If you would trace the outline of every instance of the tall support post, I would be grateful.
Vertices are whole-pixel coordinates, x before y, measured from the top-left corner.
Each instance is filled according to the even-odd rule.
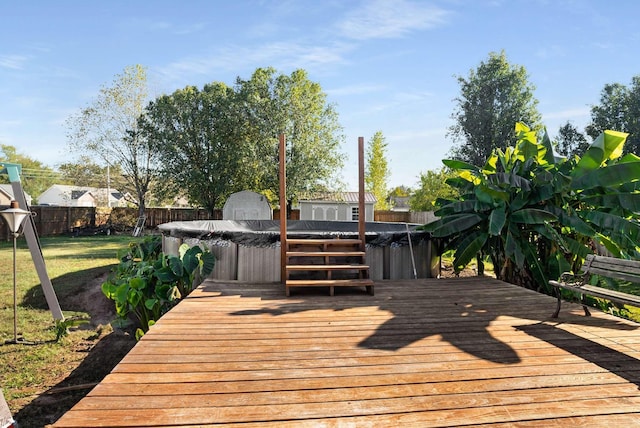
[[[287,228],[287,211],[286,184],[286,140],[284,134],[279,134],[279,193],[280,215],[280,242],[281,246],[280,259],[281,264],[280,269],[281,283],[286,284],[286,278]]]
[[[365,175],[364,166],[364,137],[358,137],[359,181],[359,197],[358,220],[358,226],[359,238],[361,242],[361,251],[365,251],[365,220],[366,215],[365,208],[365,186],[364,179]]]
[[[23,228],[25,238],[27,242],[46,300],[54,320],[64,320],[64,317],[48,274],[33,220],[34,218],[30,217],[25,220]],[[4,163],[0,163],[0,172],[6,172],[9,176],[9,180],[12,186],[14,197],[21,209],[28,210],[28,208],[22,187],[19,174],[21,166],[17,164]]]

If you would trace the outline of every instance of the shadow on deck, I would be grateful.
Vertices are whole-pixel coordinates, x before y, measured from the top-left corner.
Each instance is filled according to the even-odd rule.
[[[392,426],[405,424],[429,427],[488,425],[496,427],[521,426],[598,426],[622,423],[637,427],[640,416],[640,332],[637,324],[600,313],[584,318],[580,306],[566,304],[558,320],[550,319],[556,302],[553,298],[489,278],[377,281],[375,297],[356,289],[340,289],[335,297],[324,296],[322,289],[303,290],[286,299],[281,284],[245,284],[208,281],[162,318],[101,384],[56,423],[56,427],[87,426],[210,426],[221,424],[252,426]]]

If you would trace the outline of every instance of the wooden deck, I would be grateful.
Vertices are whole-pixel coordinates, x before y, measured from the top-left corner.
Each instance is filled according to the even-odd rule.
[[[58,427],[122,427],[235,425],[245,427],[329,426],[510,427],[640,427],[640,325],[595,312],[592,318],[583,317],[580,306],[565,304],[558,320],[551,320],[555,299],[492,279],[482,278],[376,282],[376,296],[370,296],[360,289],[339,289],[332,298],[321,289],[300,289],[285,299],[284,286],[207,282],[161,319],[108,376],[53,426]]]

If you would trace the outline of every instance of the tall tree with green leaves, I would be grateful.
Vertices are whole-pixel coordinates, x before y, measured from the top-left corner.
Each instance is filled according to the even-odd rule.
[[[582,156],[589,146],[589,144],[585,136],[570,122],[567,122],[559,128],[558,135],[556,138],[557,142],[556,148],[558,153],[564,156],[571,157],[576,156]]]
[[[625,148],[625,152],[640,155],[640,110],[640,74],[632,78],[631,86],[629,87],[619,83],[606,84],[601,93],[600,104],[591,106],[591,123],[586,127],[586,132],[591,138],[595,138],[603,131],[609,129],[625,132],[629,134]]]
[[[251,184],[255,165],[249,152],[250,147],[242,143],[241,135],[245,130],[233,89],[222,83],[216,82],[207,85],[201,90],[193,86],[189,86],[158,98],[149,104],[141,121],[141,133],[144,139],[152,144],[160,160],[163,180],[174,194],[186,194],[191,202],[206,208],[211,215],[219,207],[230,193],[243,189]]]
[[[429,170],[420,174],[420,182],[419,186],[411,195],[409,201],[409,205],[412,211],[420,212],[421,211],[434,211],[437,207],[438,200],[449,200],[454,199],[459,195],[459,191],[454,187],[448,184],[447,180],[454,177],[454,173],[445,168],[441,168],[437,170]]]
[[[523,122],[536,131],[541,129],[541,116],[537,109],[538,102],[533,95],[535,87],[528,80],[528,73],[524,67],[510,64],[504,51],[500,53],[491,52],[486,61],[482,61],[476,69],[470,71],[467,77],[458,76],[457,80],[460,85],[460,95],[455,99],[456,107],[452,117],[456,123],[449,128],[448,136],[452,138],[455,144],[451,151],[452,157],[480,167],[496,148],[504,149],[515,141],[516,135],[513,128],[514,122]]]
[[[283,132],[286,136],[287,197],[289,210],[293,201],[301,193],[326,190],[339,187],[339,174],[344,164],[345,156],[340,150],[344,137],[335,106],[327,101],[327,97],[319,84],[310,80],[305,70],[296,70],[289,75],[279,74],[272,68],[258,68],[248,80],[237,79],[235,88],[243,113],[243,127],[242,143],[249,148],[250,159],[245,160],[253,165],[254,190],[278,194],[279,185],[278,172],[278,135]]]
[[[52,169],[46,166],[39,161],[32,158],[27,155],[18,152],[15,146],[0,144],[0,161],[5,162],[19,164],[22,166],[21,179],[22,189],[35,200],[44,191],[57,182],[59,175]],[[9,183],[8,175],[0,175],[0,183]]]
[[[102,162],[104,166],[116,165],[121,169],[128,188],[124,189],[135,195],[140,215],[143,215],[150,186],[156,178],[155,159],[156,152],[152,149],[149,143],[138,131],[138,121],[148,101],[147,77],[145,68],[140,65],[133,65],[125,68],[122,74],[116,76],[111,86],[103,86],[92,103],[67,120],[69,131],[68,136],[71,148],[75,151],[92,157],[97,162]]]
[[[91,157],[86,155],[80,155],[76,161],[63,163],[57,166],[57,169],[60,174],[61,183],[70,185],[94,187],[107,187],[107,180],[109,179],[113,187],[117,189],[121,189],[123,182],[118,166],[112,166],[107,173],[107,167],[99,164],[95,163]]]
[[[386,157],[387,144],[382,131],[377,131],[368,142],[366,151],[365,182],[365,189],[373,194],[376,199],[374,209],[379,210],[387,210],[391,208],[388,199],[389,192],[387,187],[390,174]]]

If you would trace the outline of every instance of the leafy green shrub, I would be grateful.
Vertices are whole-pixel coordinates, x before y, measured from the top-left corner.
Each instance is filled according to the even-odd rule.
[[[113,269],[108,278],[102,285],[102,291],[109,299],[114,300],[117,315],[124,319],[132,315],[138,320],[140,327],[136,334],[138,338],[147,331],[160,317],[191,292],[193,288],[212,272],[216,259],[213,254],[197,246],[191,248],[186,244],[181,245],[178,257],[164,254],[161,250],[161,237],[151,236],[139,242],[133,242],[119,254],[120,263]]]
[[[595,140],[582,157],[565,158],[555,156],[551,142],[546,134],[539,142],[535,132],[519,122],[516,126],[517,144],[504,150],[496,149],[482,168],[456,160],[443,161],[457,176],[446,181],[460,191],[460,197],[454,200],[440,200],[437,215],[440,219],[423,227],[435,237],[443,240],[443,251],[454,250],[454,270],[461,271],[474,257],[479,259],[479,271],[483,257],[489,257],[493,263],[497,279],[547,292],[548,279],[559,277],[562,272],[569,271],[577,272],[587,254],[594,252],[597,245],[616,257],[640,259],[640,224],[636,213],[640,212],[640,158],[632,154],[622,155],[627,134],[613,131],[606,131]]]

